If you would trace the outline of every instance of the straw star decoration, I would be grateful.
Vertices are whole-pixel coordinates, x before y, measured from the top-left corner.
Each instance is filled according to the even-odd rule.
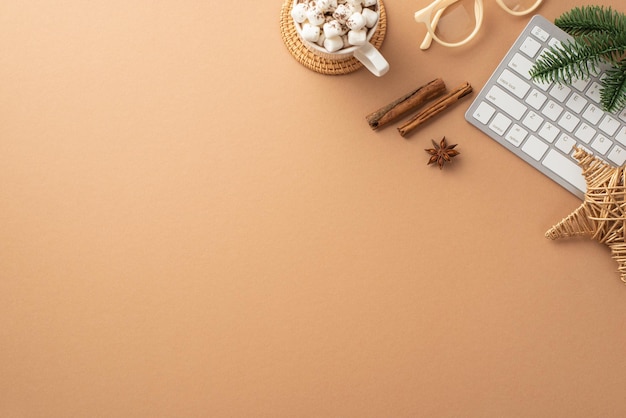
[[[594,157],[580,148],[575,148],[574,157],[578,162],[583,172],[587,187],[583,203],[567,217],[546,232],[546,237],[552,239],[565,237],[586,236],[605,244],[610,247],[613,257],[617,262],[622,281],[626,282],[626,166],[614,167]]]

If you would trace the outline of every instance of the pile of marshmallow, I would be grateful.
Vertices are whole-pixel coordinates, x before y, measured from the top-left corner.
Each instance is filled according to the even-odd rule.
[[[376,25],[379,17],[377,10],[377,0],[297,0],[290,14],[296,23],[301,24],[301,35],[305,40],[323,47],[329,52],[335,52],[341,49],[367,43],[367,31]]]

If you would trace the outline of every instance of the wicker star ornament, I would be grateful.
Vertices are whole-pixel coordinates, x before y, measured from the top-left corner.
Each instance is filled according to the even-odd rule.
[[[587,236],[609,246],[612,252],[613,257],[617,262],[622,281],[626,282],[626,166],[614,167],[594,157],[582,149],[575,148],[574,156],[582,170],[587,187],[583,203],[567,217],[546,232],[546,238],[555,239],[564,237]]]

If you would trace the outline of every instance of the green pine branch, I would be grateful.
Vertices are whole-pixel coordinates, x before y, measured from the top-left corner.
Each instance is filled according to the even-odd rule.
[[[614,109],[618,110],[626,107],[626,58],[618,62],[615,66],[607,71],[606,77],[603,81],[604,86],[601,92],[601,96],[602,102],[607,104],[607,109]]]
[[[603,64],[620,62],[626,50],[626,31],[616,35],[599,32],[591,32],[577,37],[574,41],[562,43],[549,49],[537,62],[530,74],[535,78],[545,82],[553,82],[570,83],[575,79],[585,79],[597,73]]]
[[[564,13],[559,17],[555,19],[555,25],[571,35],[576,36],[592,33],[608,33],[612,35],[616,35],[626,32],[626,19],[621,15],[610,8],[606,8],[595,6],[588,6],[580,8],[576,8]]]
[[[601,91],[602,105],[605,110],[613,112],[626,107],[626,15],[600,6],[586,6],[570,10],[555,20],[555,24],[575,38],[552,47],[537,60],[531,71],[531,77],[535,80],[568,84],[577,79],[586,79],[598,73],[601,67],[606,66],[610,67],[607,76],[601,80]]]

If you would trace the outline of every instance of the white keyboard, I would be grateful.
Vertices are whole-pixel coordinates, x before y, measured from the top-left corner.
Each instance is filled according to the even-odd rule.
[[[604,112],[600,104],[600,75],[588,80],[580,80],[568,85],[534,83],[528,74],[534,63],[546,48],[572,37],[541,16],[534,16],[510,49],[466,112],[466,120],[537,169],[577,196],[583,198],[586,186],[581,170],[573,156],[572,146],[577,145],[615,166],[622,166],[626,161],[626,110],[613,114]]]

